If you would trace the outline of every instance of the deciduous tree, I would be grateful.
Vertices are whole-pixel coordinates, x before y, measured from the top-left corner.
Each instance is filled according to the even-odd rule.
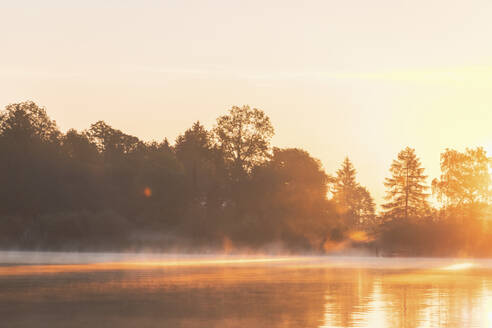
[[[230,162],[234,176],[237,178],[243,174],[249,172],[255,166],[265,161],[268,157],[271,137],[274,135],[274,129],[268,116],[262,110],[250,107],[246,105],[241,107],[233,106],[227,115],[222,116],[217,119],[217,123],[213,131],[217,144],[222,151],[226,160]]]
[[[434,179],[432,183],[433,192],[446,206],[460,206],[464,204],[487,203],[490,196],[490,192],[491,178],[489,173],[490,161],[485,151],[481,146],[475,149],[468,149],[464,152],[460,152],[450,149],[441,154],[441,174],[440,179]]]

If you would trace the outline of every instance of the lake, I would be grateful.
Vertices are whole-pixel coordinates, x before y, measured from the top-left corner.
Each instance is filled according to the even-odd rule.
[[[83,253],[11,252],[0,252],[0,327],[382,327],[492,327],[492,260],[477,260],[316,256],[285,257],[279,256],[238,256]]]

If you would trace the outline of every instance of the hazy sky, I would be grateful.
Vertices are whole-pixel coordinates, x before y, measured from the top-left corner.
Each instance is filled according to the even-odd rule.
[[[492,1],[415,0],[275,1],[174,1],[126,0],[108,1],[0,0],[0,106],[25,100],[33,100],[46,108],[62,130],[72,127],[83,130],[100,118],[117,128],[146,140],[168,138],[172,140],[199,119],[210,129],[217,117],[234,105],[247,104],[265,110],[277,130],[272,144],[283,147],[301,147],[320,159],[330,174],[336,170],[346,155],[350,157],[359,173],[359,180],[381,202],[384,191],[383,181],[394,158],[407,145],[416,148],[430,180],[439,175],[439,155],[448,146],[462,151],[466,147],[483,146],[492,152]]]

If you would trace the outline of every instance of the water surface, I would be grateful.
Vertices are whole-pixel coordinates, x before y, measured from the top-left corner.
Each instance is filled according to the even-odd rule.
[[[487,260],[412,259],[358,257],[322,257],[202,256],[131,254],[95,254],[0,252],[0,327],[7,327],[439,327],[492,327],[492,262]]]

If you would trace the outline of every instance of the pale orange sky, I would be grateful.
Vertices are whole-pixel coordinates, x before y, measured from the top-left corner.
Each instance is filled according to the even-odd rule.
[[[282,147],[302,147],[322,161],[328,173],[334,173],[346,155],[350,157],[359,173],[359,181],[369,189],[379,204],[384,194],[383,182],[392,160],[407,145],[416,148],[430,180],[439,175],[439,155],[447,146],[460,150],[481,145],[492,151],[492,1],[396,1],[392,0],[354,1],[174,1],[128,0],[108,1],[0,0],[0,106],[30,99],[47,108],[62,130],[72,127],[83,130],[100,118],[115,127],[146,140],[168,138],[172,140],[199,119],[210,129],[217,117],[234,105],[247,104],[265,110],[277,130],[272,144]]]

